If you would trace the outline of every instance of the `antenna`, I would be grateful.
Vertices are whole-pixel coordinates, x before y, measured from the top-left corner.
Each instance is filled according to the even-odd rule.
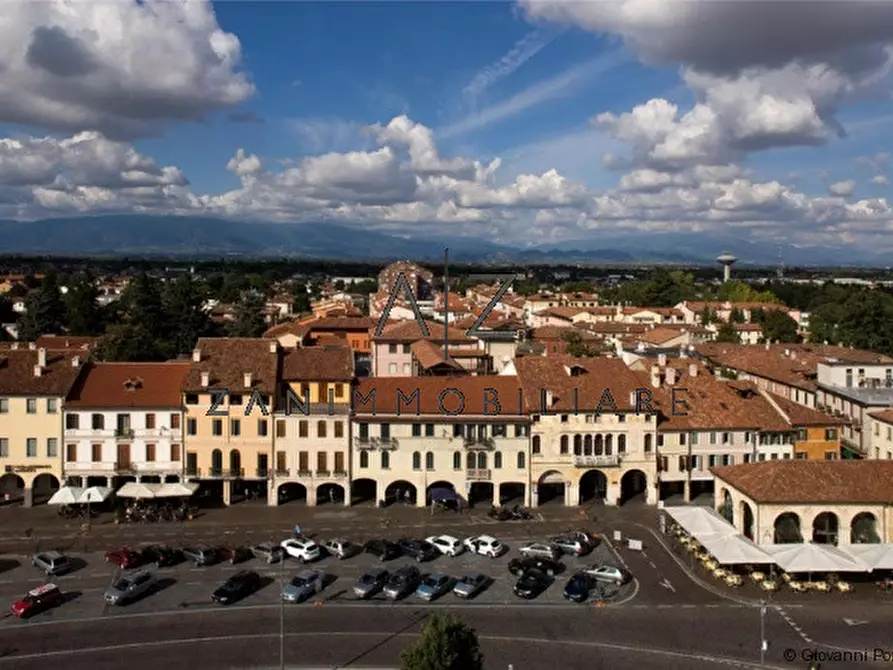
[[[782,246],[781,244],[777,244],[777,252],[778,266],[776,272],[778,279],[783,279],[784,275],[784,260]]]

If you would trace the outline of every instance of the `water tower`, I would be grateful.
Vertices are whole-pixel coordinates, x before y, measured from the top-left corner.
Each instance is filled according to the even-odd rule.
[[[724,273],[723,277],[725,283],[731,280],[731,267],[738,259],[733,255],[727,252],[725,252],[717,257],[716,261],[722,265],[724,269]]]

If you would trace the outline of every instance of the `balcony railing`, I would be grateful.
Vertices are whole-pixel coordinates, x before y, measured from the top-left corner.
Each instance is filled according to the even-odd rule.
[[[256,477],[263,479],[269,478],[271,472],[269,468],[256,468],[255,473]]]
[[[200,478],[202,475],[202,471],[200,468],[187,466],[185,470],[185,476],[187,477]]]
[[[619,455],[602,455],[600,456],[574,456],[574,465],[577,467],[619,467],[621,459]]]
[[[847,448],[851,451],[864,455],[866,453],[863,448],[860,442],[846,436],[841,435],[840,439],[841,445]]]
[[[490,479],[491,473],[489,469],[472,469],[466,471],[466,479],[470,481],[486,481]]]
[[[327,470],[317,470],[315,474],[317,478],[329,478],[331,475],[331,471]]]
[[[345,479],[349,476],[348,475],[347,471],[341,470],[335,470],[332,474],[332,478],[337,479]]]
[[[117,428],[114,433],[116,439],[121,440],[132,440],[134,437],[134,433],[133,429],[127,428]]]
[[[208,469],[207,476],[211,478],[222,478],[227,471],[221,468],[217,468],[213,467]]]
[[[277,478],[282,477],[289,477],[290,475],[290,470],[288,469],[276,469],[275,471],[275,475]]]
[[[372,450],[376,449],[379,445],[379,438],[363,437],[355,437],[353,441],[354,443],[354,447],[361,450]]]
[[[397,448],[399,444],[398,439],[391,437],[387,438],[379,438],[379,448],[385,450],[393,450]]]
[[[465,438],[464,442],[465,448],[482,449],[490,449],[494,447],[494,440],[490,437],[473,437],[471,438]]]
[[[306,469],[300,469],[298,472],[298,476],[302,478],[312,478],[313,474],[312,470]]]
[[[236,479],[244,477],[245,473],[245,468],[239,468],[237,469],[231,469],[224,471],[224,478]]]

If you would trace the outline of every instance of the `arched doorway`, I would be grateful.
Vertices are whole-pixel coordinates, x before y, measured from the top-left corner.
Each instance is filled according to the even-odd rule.
[[[494,484],[490,482],[472,482],[468,490],[468,503],[471,508],[477,505],[492,505],[494,497]]]
[[[604,473],[599,470],[587,470],[581,477],[579,483],[579,503],[581,504],[593,500],[603,503],[607,496],[608,480]]]
[[[391,504],[399,502],[409,504],[415,504],[417,496],[417,489],[414,485],[404,480],[398,480],[388,485],[385,490],[385,504]]]
[[[744,536],[754,542],[755,528],[755,518],[751,507],[747,502],[743,501],[741,503],[741,514],[743,526],[742,533]]]
[[[370,503],[375,504],[378,502],[377,495],[377,484],[374,479],[364,478],[355,480],[351,484],[351,502],[353,505],[366,504]]]
[[[440,480],[429,484],[426,490],[426,504],[431,504],[432,500],[432,492],[435,492],[439,490],[446,490],[450,491],[454,494],[457,494],[456,488],[451,482]]]
[[[634,500],[644,502],[647,485],[647,477],[644,472],[637,470],[631,470],[623,474],[621,481],[621,489],[620,504],[626,504]]]
[[[0,503],[7,499],[7,495],[9,501],[14,501],[19,499],[24,495],[25,481],[20,477],[12,473],[8,473],[0,477]]]
[[[307,490],[305,486],[296,482],[290,482],[279,485],[278,489],[278,505],[289,503],[306,503],[307,497]]]
[[[323,483],[317,489],[316,505],[331,504],[343,504],[345,497],[345,491],[343,485],[332,483]]]
[[[787,512],[779,515],[774,522],[774,544],[780,544],[799,543],[803,542],[800,519],[798,515],[792,512]]]
[[[46,502],[60,487],[60,482],[54,475],[47,473],[42,473],[35,478],[32,484],[33,502],[35,503]]]
[[[543,474],[538,481],[537,486],[537,504],[541,506],[550,503],[562,505],[565,503],[565,491],[566,487],[565,478],[561,472],[555,471],[550,471]]]
[[[838,545],[838,536],[839,524],[837,515],[831,512],[823,512],[815,517],[813,522],[812,537],[812,543]]]
[[[727,520],[731,525],[735,526],[734,515],[734,506],[730,492],[726,489],[722,489],[720,503],[717,510],[721,516]]]
[[[856,515],[851,522],[850,535],[850,544],[875,544],[882,543],[877,529],[877,519],[873,513],[864,512]]]
[[[525,505],[525,500],[526,486],[522,483],[503,483],[499,485],[500,489],[500,505],[506,505],[510,504]]]

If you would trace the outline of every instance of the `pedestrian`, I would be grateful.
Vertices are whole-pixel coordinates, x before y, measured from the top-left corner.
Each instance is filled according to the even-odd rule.
[[[300,525],[296,525],[294,531],[295,529],[295,534],[297,539],[301,539],[302,537],[302,530]]]

